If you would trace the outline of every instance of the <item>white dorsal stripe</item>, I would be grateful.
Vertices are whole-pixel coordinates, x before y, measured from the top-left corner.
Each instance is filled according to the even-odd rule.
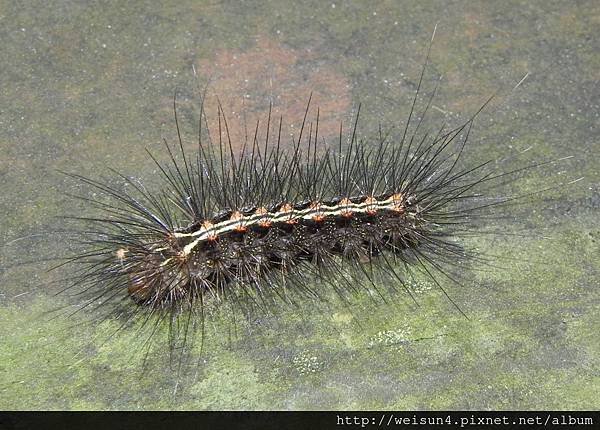
[[[363,202],[353,203],[348,199],[343,199],[339,204],[328,205],[317,202],[305,209],[296,210],[286,205],[280,207],[286,209],[270,213],[256,213],[245,216],[240,214],[234,219],[230,219],[217,223],[202,223],[198,230],[187,233],[174,232],[175,238],[196,238],[183,248],[183,255],[189,255],[198,244],[225,233],[241,228],[246,228],[256,225],[267,223],[292,222],[296,220],[310,220],[316,217],[333,217],[348,213],[353,214],[373,212],[388,210],[393,211],[402,211],[404,207],[404,200],[400,194],[395,194],[384,200],[378,200],[374,198],[366,198]]]

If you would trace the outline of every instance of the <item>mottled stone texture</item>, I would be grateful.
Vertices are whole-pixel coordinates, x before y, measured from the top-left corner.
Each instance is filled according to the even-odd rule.
[[[555,409],[600,409],[599,196],[600,5],[595,1],[452,1],[416,1],[394,2],[172,2],[108,2],[95,8],[83,2],[4,4],[1,11],[0,148],[0,409],[245,409],[387,409]],[[585,176],[583,181],[532,197],[489,229],[511,234],[473,238],[472,245],[494,257],[489,265],[470,269],[462,286],[439,280],[469,317],[467,321],[429,280],[413,280],[419,308],[405,295],[390,303],[374,303],[366,291],[348,305],[333,298],[327,303],[304,302],[247,320],[224,309],[213,312],[207,322],[202,350],[198,341],[178,371],[165,346],[166,327],[159,326],[146,357],[144,338],[150,332],[125,325],[117,318],[97,322],[91,310],[69,315],[77,298],[54,295],[64,284],[42,259],[63,255],[70,242],[59,216],[88,210],[66,194],[91,192],[58,173],[63,170],[119,182],[107,167],[141,178],[151,186],[157,175],[144,147],[164,159],[161,136],[173,140],[172,99],[177,89],[185,144],[194,146],[198,94],[210,78],[209,93],[219,94],[227,114],[243,125],[245,110],[249,134],[272,100],[278,113],[291,118],[284,133],[293,134],[310,90],[322,109],[323,133],[336,135],[338,119],[349,119],[362,101],[364,133],[377,131],[377,121],[403,127],[434,24],[439,23],[425,82],[428,92],[443,75],[432,111],[451,124],[470,115],[495,91],[499,94],[474,125],[470,152],[475,159],[508,159],[518,153],[535,160],[575,157],[534,171],[511,190],[524,194],[543,188],[545,184]],[[517,90],[510,89],[529,71],[529,77]],[[214,99],[206,107],[216,111]],[[244,126],[234,132],[244,136]]]

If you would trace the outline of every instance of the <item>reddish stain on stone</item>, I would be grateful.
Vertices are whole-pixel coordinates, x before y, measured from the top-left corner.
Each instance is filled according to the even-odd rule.
[[[271,126],[271,136],[276,136],[279,118],[283,118],[281,145],[291,145],[293,135],[297,140],[310,93],[312,97],[304,137],[313,122],[313,134],[318,107],[319,111],[319,136],[329,141],[338,137],[340,121],[347,122],[351,104],[350,84],[347,78],[333,67],[319,59],[309,50],[296,50],[285,47],[273,40],[260,36],[253,47],[248,50],[219,50],[212,59],[199,62],[198,67],[202,75],[211,77],[204,107],[213,139],[218,138],[218,100],[220,100],[233,146],[238,150],[243,146],[247,136],[249,143],[253,140],[256,124],[260,122],[259,135],[264,137],[270,103],[272,103]],[[225,126],[222,120],[221,129],[225,140]],[[344,124],[345,131],[351,124]]]

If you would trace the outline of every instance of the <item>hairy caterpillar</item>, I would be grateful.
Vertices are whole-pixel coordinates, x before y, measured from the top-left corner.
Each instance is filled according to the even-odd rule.
[[[428,97],[423,111],[416,113],[427,60],[423,67],[405,128],[396,137],[382,127],[375,138],[365,141],[358,136],[360,109],[347,137],[341,125],[337,142],[326,142],[319,136],[319,110],[311,123],[309,98],[299,134],[290,147],[286,146],[281,134],[283,119],[268,117],[262,129],[257,123],[253,138],[239,145],[231,141],[227,119],[219,105],[217,138],[208,130],[202,100],[196,154],[185,151],[174,102],[178,154],[166,143],[170,162],[165,165],[152,156],[167,188],[159,193],[148,191],[141,183],[124,176],[120,177],[133,192],[78,175],[70,175],[101,191],[109,200],[84,198],[101,211],[97,217],[73,217],[85,223],[77,236],[86,249],[67,260],[77,267],[71,285],[91,296],[87,303],[108,302],[133,313],[179,321],[182,315],[203,319],[206,306],[227,301],[251,313],[255,308],[268,309],[277,301],[292,301],[296,295],[320,297],[322,288],[334,289],[341,297],[363,288],[383,297],[400,289],[412,296],[407,280],[415,270],[428,276],[454,304],[438,277],[455,283],[467,261],[484,260],[476,251],[465,248],[459,240],[478,231],[498,207],[505,207],[523,195],[502,195],[503,185],[519,177],[520,173],[555,161],[514,163],[504,171],[491,159],[470,164],[464,155],[475,119],[488,102],[457,127],[428,129],[424,126],[435,92]]]

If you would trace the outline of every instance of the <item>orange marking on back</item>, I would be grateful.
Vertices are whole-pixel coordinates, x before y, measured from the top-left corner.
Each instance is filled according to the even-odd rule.
[[[326,217],[323,214],[321,208],[322,208],[322,204],[320,202],[316,201],[310,204],[309,209],[314,210],[316,213],[312,216],[312,220],[316,222],[320,222],[324,221]]]
[[[340,202],[338,206],[342,207],[341,208],[340,213],[342,217],[349,218],[353,217],[353,213],[351,209],[343,208],[346,207],[352,204],[352,202],[347,198],[343,198]]]
[[[284,203],[279,210],[279,212],[284,214],[286,213],[290,213],[288,219],[284,221],[287,224],[297,224],[298,222],[296,219],[292,218],[294,216],[291,213],[294,209],[292,205],[288,203]]]
[[[257,223],[260,227],[267,228],[271,227],[272,224],[269,218],[268,218],[261,220]],[[264,216],[269,214],[268,210],[263,206],[256,209],[255,214]]]
[[[209,230],[213,228],[214,228],[214,224],[210,221],[209,220],[205,220],[201,225],[205,230]],[[216,232],[209,232],[207,236],[207,240],[212,241],[213,241],[217,240],[217,236]]]
[[[404,201],[404,197],[401,193],[397,193],[392,195],[393,208],[391,209],[401,214],[405,213]]]
[[[238,221],[238,224],[235,226],[234,231],[242,233],[247,231],[247,228],[244,222],[244,215],[239,211],[235,211],[231,214],[230,219],[232,221]]]
[[[241,220],[244,218],[243,214],[239,211],[235,211],[231,214],[230,219],[230,220],[234,221],[237,220]]]
[[[364,203],[366,204],[366,213],[370,215],[375,215],[377,212],[375,206],[378,201],[374,198],[374,197],[370,196],[365,199]]]
[[[279,212],[284,213],[293,211],[293,206],[290,204],[288,203],[284,203],[279,210]]]

